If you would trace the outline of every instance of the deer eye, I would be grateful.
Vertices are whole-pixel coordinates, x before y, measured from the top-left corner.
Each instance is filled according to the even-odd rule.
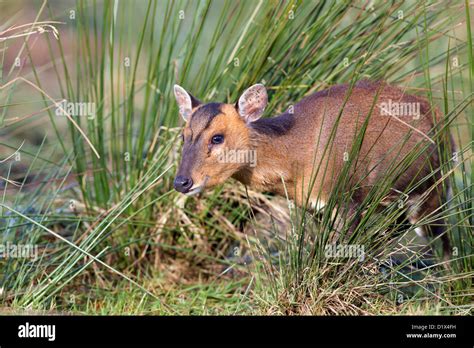
[[[212,135],[211,142],[211,143],[215,145],[223,143],[224,139],[224,136],[220,134],[218,134],[213,136]]]

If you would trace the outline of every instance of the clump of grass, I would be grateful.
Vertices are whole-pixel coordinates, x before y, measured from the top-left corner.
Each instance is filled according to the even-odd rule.
[[[59,22],[59,41],[46,37],[52,65],[38,68],[32,60],[33,41],[25,39],[25,58],[32,61],[31,70],[25,73],[26,84],[19,81],[2,89],[2,131],[29,127],[30,117],[12,125],[3,121],[14,105],[8,101],[19,93],[18,87],[35,85],[35,107],[51,125],[51,131],[37,147],[27,143],[20,151],[27,171],[12,195],[10,183],[6,182],[2,202],[2,240],[40,245],[41,255],[37,260],[2,260],[1,283],[3,304],[16,308],[51,309],[76,313],[193,314],[235,313],[307,314],[466,313],[471,310],[472,244],[472,174],[468,165],[472,152],[464,134],[466,115],[473,114],[472,43],[467,2],[464,18],[457,2],[451,12],[467,24],[468,38],[456,38],[445,8],[410,2],[373,4],[342,2],[233,2],[153,1],[103,2],[78,1],[70,3],[75,19],[47,3],[39,9],[38,17]],[[452,264],[452,273],[445,273],[436,266],[407,274],[408,261],[400,265],[386,264],[401,248],[391,234],[400,211],[393,205],[380,215],[374,208],[402,167],[378,187],[360,209],[368,212],[351,241],[365,246],[369,257],[363,260],[329,260],[323,256],[332,223],[329,213],[309,218],[306,210],[290,212],[279,206],[283,216],[290,216],[284,231],[267,228],[270,236],[287,235],[283,242],[273,239],[269,252],[264,238],[242,233],[246,226],[256,225],[255,212],[269,210],[255,204],[255,199],[268,205],[271,198],[253,193],[248,198],[244,188],[225,185],[199,199],[183,197],[172,191],[172,181],[180,150],[180,119],[171,93],[174,82],[185,86],[203,100],[235,101],[241,91],[253,83],[264,82],[271,94],[268,115],[280,112],[303,96],[336,83],[345,83],[361,79],[384,79],[429,97],[442,108],[448,122],[432,135],[437,142],[448,128],[458,144],[457,163],[452,162],[452,149],[444,149],[442,171],[454,193],[440,214],[449,219],[449,229],[459,255]],[[93,118],[76,117],[75,124],[60,122],[48,95],[57,101],[92,102],[97,107]],[[251,250],[252,263],[240,266],[228,256],[237,241]],[[330,204],[343,206],[345,184],[342,180]],[[14,150],[15,136],[2,136],[2,145]],[[75,43],[66,49],[62,35],[69,31]],[[2,176],[10,180],[11,163],[2,163]],[[32,174],[42,178],[39,184],[28,186],[27,181]],[[420,154],[415,152],[406,158],[406,166]],[[462,63],[453,68],[452,55]],[[415,252],[409,260],[420,258]]]

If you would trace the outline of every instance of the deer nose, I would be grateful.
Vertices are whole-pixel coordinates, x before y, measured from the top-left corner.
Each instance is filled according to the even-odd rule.
[[[179,175],[175,178],[174,183],[174,188],[178,191],[182,193],[186,193],[190,190],[193,185],[193,183],[192,179],[181,175]]]

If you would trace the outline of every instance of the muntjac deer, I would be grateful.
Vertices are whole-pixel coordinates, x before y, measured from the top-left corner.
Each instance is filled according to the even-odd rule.
[[[408,194],[406,216],[410,223],[415,224],[428,215],[436,216],[441,204],[439,162],[437,147],[428,136],[434,127],[432,108],[428,102],[422,98],[406,94],[400,89],[381,82],[360,81],[351,88],[347,85],[338,85],[306,97],[283,114],[270,118],[261,118],[268,101],[266,88],[261,83],[248,88],[235,104],[215,103],[204,104],[176,84],[174,90],[180,113],[186,123],[183,133],[182,159],[174,184],[175,190],[189,195],[196,194],[233,178],[255,190],[270,192],[287,197],[301,206],[307,200],[313,208],[320,209],[325,206],[339,176],[343,174],[344,163],[360,130],[365,126],[365,132],[357,153],[356,164],[349,181],[353,187],[347,216],[352,218],[349,233],[355,230],[361,217],[354,217],[356,210],[374,185],[393,171],[393,165],[421,144],[429,145],[395,179],[391,188],[394,193],[403,193],[413,182],[422,181]],[[441,238],[445,259],[450,255],[450,243],[444,227],[443,219],[439,218],[428,226],[417,227],[415,232],[426,238],[430,233]],[[398,199],[401,194],[387,195],[385,203]],[[317,170],[316,166],[325,166],[324,170]],[[434,113],[439,120],[438,112]]]

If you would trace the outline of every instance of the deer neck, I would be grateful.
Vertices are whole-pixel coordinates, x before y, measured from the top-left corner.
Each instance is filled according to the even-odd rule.
[[[254,190],[272,192],[284,195],[285,191],[283,181],[287,186],[291,179],[291,171],[288,151],[288,147],[280,137],[259,133],[252,130],[251,137],[251,149],[256,152],[256,161],[254,165],[247,164],[232,177]]]

